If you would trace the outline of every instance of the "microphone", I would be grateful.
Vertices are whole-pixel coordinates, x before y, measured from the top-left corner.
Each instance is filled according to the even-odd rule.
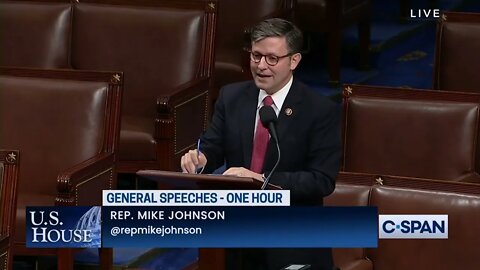
[[[278,155],[277,160],[274,166],[268,175],[265,179],[261,189],[264,190],[268,184],[273,173],[276,169],[279,164],[281,156],[278,137],[277,135],[276,128],[277,116],[274,110],[271,106],[264,106],[260,108],[259,113],[260,119],[263,125],[268,128],[269,132],[271,136],[274,140],[276,145]]]

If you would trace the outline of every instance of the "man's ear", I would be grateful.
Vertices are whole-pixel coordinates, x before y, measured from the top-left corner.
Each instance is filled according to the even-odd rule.
[[[290,68],[293,72],[300,62],[302,58],[302,57],[301,53],[296,53],[291,56],[290,67]]]

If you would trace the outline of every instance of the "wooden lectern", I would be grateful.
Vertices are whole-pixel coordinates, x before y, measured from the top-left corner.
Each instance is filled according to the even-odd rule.
[[[251,190],[260,189],[263,183],[263,182],[252,178],[231,176],[199,174],[189,174],[169,171],[149,170],[141,170],[137,172],[138,176],[155,181],[160,184],[169,186],[173,189],[214,189],[218,190],[227,189],[247,189]],[[198,268],[193,268],[200,270],[225,270],[225,250],[222,248],[201,248],[199,251],[199,255]],[[266,189],[281,189],[280,187],[269,184]]]

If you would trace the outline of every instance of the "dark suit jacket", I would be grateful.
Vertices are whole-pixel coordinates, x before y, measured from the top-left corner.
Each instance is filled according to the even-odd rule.
[[[281,155],[281,161],[276,171],[271,178],[271,183],[278,185],[285,189],[291,190],[291,200],[293,204],[321,204],[323,197],[333,192],[341,158],[340,114],[338,106],[326,98],[319,95],[306,86],[294,79],[292,86],[279,113],[277,128],[280,143]],[[253,81],[229,84],[223,88],[217,101],[212,121],[206,133],[202,136],[200,150],[207,156],[207,165],[204,172],[209,173],[226,163],[226,167],[250,167],[252,152],[255,120],[259,89],[255,85]],[[265,176],[272,169],[277,159],[277,150],[272,138],[267,151],[264,167]],[[291,116],[284,113],[288,107],[292,110]]]
[[[306,86],[294,79],[292,86],[279,113],[277,128],[280,143],[281,155],[281,160],[276,172],[272,175],[271,182],[291,191],[291,203],[299,205],[319,205],[323,203],[323,197],[333,192],[341,158],[341,142],[339,122],[340,112],[336,104],[314,92]],[[215,110],[212,121],[206,133],[202,136],[200,150],[207,156],[207,163],[204,173],[209,173],[226,163],[227,168],[232,167],[250,167],[253,143],[255,120],[259,90],[252,81],[226,85],[222,90],[215,106]],[[290,264],[312,264],[311,270],[331,270],[333,266],[331,249],[288,249],[232,249],[227,252],[227,270],[278,270]],[[277,150],[272,139],[267,150],[264,167],[265,175],[273,168],[277,158]],[[291,116],[284,113],[288,107],[292,110]]]

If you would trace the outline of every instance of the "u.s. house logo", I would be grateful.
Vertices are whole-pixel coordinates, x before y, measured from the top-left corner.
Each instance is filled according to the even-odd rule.
[[[95,206],[93,207],[27,207],[26,214],[27,223],[26,225],[27,247],[37,248],[68,247],[101,247],[101,207]]]

